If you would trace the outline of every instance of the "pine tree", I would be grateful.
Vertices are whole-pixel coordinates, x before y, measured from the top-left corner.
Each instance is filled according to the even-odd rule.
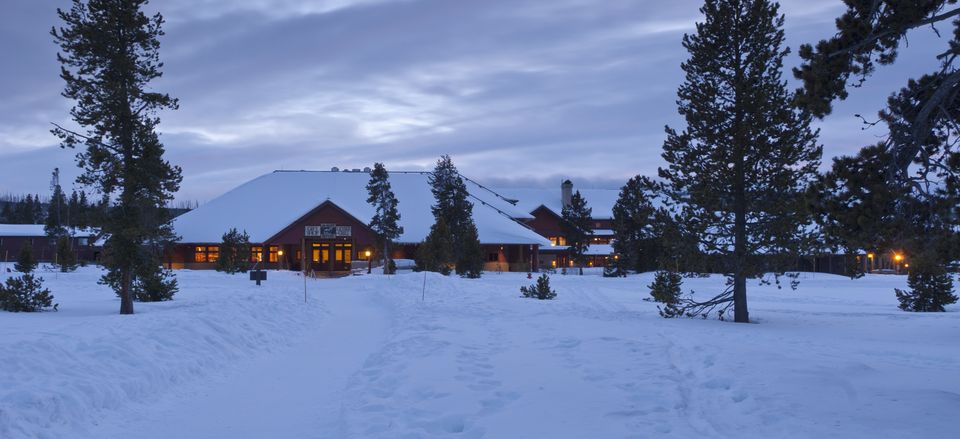
[[[22,273],[30,273],[38,266],[38,262],[33,255],[33,251],[32,246],[28,240],[21,248],[14,266],[15,270]]]
[[[250,265],[250,247],[249,236],[245,231],[239,232],[236,228],[232,228],[222,235],[222,241],[219,248],[219,256],[216,262],[216,270],[230,274],[241,272],[245,273]]]
[[[399,225],[400,214],[397,208],[398,202],[392,190],[389,180],[389,175],[383,163],[375,163],[374,167],[370,174],[370,179],[367,185],[368,197],[367,202],[374,207],[375,213],[369,224],[370,229],[375,233],[382,250],[381,256],[383,261],[384,274],[388,274],[390,270],[388,261],[390,244],[403,233],[403,227]]]
[[[561,216],[561,228],[564,234],[568,248],[569,255],[579,268],[579,274],[582,275],[586,257],[585,254],[588,249],[593,232],[591,226],[592,212],[592,208],[588,207],[586,201],[577,190],[571,197],[570,205],[562,207]]]
[[[823,149],[816,142],[817,133],[810,129],[810,115],[791,107],[792,97],[782,76],[783,60],[789,50],[784,49],[783,16],[778,13],[779,6],[767,0],[707,0],[701,10],[706,19],[696,25],[696,34],[684,35],[683,44],[691,57],[681,65],[686,79],[678,91],[679,112],[685,119],[687,127],[682,133],[667,127],[663,156],[669,166],[660,169],[660,175],[668,185],[668,196],[680,207],[681,227],[698,241],[696,246],[724,262],[722,270],[731,280],[725,291],[709,301],[723,311],[733,304],[735,322],[748,322],[746,283],[748,278],[761,276],[766,269],[775,272],[778,280],[789,262],[793,262],[811,238],[805,227],[809,217],[804,210],[803,193],[815,175]],[[762,261],[756,255],[764,253]]]
[[[30,273],[25,273],[21,275],[7,278],[4,285],[0,285],[0,309],[12,312],[38,312],[53,306],[55,311],[57,306],[52,303],[53,297],[49,290],[42,286],[43,279],[35,276]]]
[[[77,260],[76,255],[73,250],[68,236],[60,236],[56,241],[56,250],[57,266],[61,272],[70,272],[76,270],[77,266]]]
[[[438,161],[434,170],[428,178],[436,202],[431,208],[437,223],[442,218],[449,232],[451,247],[450,251],[456,266],[456,272],[460,275],[468,275],[467,271],[478,264],[482,267],[483,260],[482,253],[478,253],[471,250],[470,254],[465,253],[467,246],[480,246],[476,231],[476,227],[472,217],[473,203],[468,200],[469,194],[463,180],[460,176],[449,155],[443,155]]]
[[[74,222],[78,228],[87,228],[91,226],[90,221],[90,216],[91,206],[88,201],[84,191],[79,191],[78,208],[76,212],[71,214],[74,219]]]
[[[614,251],[618,256],[618,267],[629,267],[637,271],[642,271],[642,263],[643,251],[655,237],[655,218],[656,210],[653,206],[647,193],[654,184],[647,178],[642,176],[634,176],[621,189],[618,199],[613,208],[613,224],[614,240],[612,244]]]
[[[65,222],[63,220],[65,216],[67,202],[64,194],[59,184],[55,183],[49,205],[48,203],[44,229],[47,236],[51,241],[56,242],[61,237],[67,235],[67,230]],[[58,176],[58,170],[54,170],[54,176],[55,180]]]
[[[945,312],[944,306],[955,303],[959,300],[954,292],[952,276],[939,264],[920,264],[914,263],[908,275],[909,292],[899,289],[895,290],[897,298],[900,303],[899,308],[906,311],[923,312]]]
[[[538,278],[535,284],[528,286],[522,286],[520,290],[524,298],[534,298],[540,300],[551,300],[557,297],[556,291],[551,288],[547,274],[541,274]]]
[[[14,224],[14,212],[12,207],[10,207],[14,204],[10,202],[6,202],[3,207],[2,212],[0,212],[0,217],[3,223]]]
[[[660,270],[656,272],[654,280],[648,287],[650,290],[650,295],[656,303],[663,305],[658,305],[658,310],[661,316],[666,318],[679,317],[684,315],[684,311],[680,305],[681,301],[681,295],[682,277],[679,273],[667,270]]]
[[[461,238],[463,240],[462,251],[458,257],[456,263],[456,272],[462,276],[469,278],[480,278],[482,274],[484,261],[483,258],[483,251],[478,237],[478,233],[476,228],[471,222],[468,226],[464,234]]]
[[[73,190],[67,202],[66,215],[65,222],[66,226],[74,230],[79,228],[78,221],[81,213],[79,196],[76,190]]]
[[[165,207],[172,199],[182,179],[180,169],[163,159],[164,149],[157,132],[159,110],[177,109],[177,101],[168,95],[152,91],[151,82],[162,76],[158,52],[163,18],[158,12],[149,18],[143,10],[148,0],[73,0],[71,10],[56,12],[65,25],[50,32],[62,51],[58,56],[61,67],[61,77],[66,83],[63,95],[75,102],[70,114],[74,121],[86,131],[82,134],[58,127],[52,131],[61,139],[63,147],[85,147],[77,156],[78,165],[85,171],[77,181],[98,189],[104,199],[115,199],[116,208],[107,211],[101,228],[108,237],[104,247],[103,265],[118,279],[113,285],[120,294],[120,314],[133,314],[133,281],[137,273],[156,271],[161,261],[157,251],[175,238],[169,223],[169,215]]]
[[[452,237],[443,217],[439,217],[433,225],[428,235],[418,248],[416,252],[416,266],[418,271],[428,271],[439,272],[445,275],[450,274],[450,266],[455,262],[452,250]]]

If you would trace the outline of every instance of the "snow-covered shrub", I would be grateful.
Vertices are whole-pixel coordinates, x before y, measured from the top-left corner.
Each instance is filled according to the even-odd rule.
[[[48,289],[42,287],[42,278],[39,278],[30,273],[25,273],[23,275],[6,279],[5,284],[0,286],[0,309],[13,312],[37,312],[52,306],[53,297]]]
[[[656,271],[654,281],[648,286],[652,298],[663,306],[658,305],[658,310],[661,316],[668,318],[683,316],[683,312],[679,307],[681,296],[682,276],[678,273],[664,270]]]
[[[549,300],[554,299],[557,295],[555,291],[551,289],[548,275],[543,274],[537,279],[536,284],[528,286],[523,286],[519,289],[525,298],[533,298],[541,300]]]
[[[958,299],[953,290],[953,281],[950,274],[941,266],[924,266],[924,264],[919,264],[909,272],[908,281],[909,291],[895,289],[896,297],[900,303],[899,308],[906,311],[921,312],[943,312],[945,305],[956,303]]]
[[[603,277],[626,277],[626,272],[621,268],[620,264],[615,263],[615,264],[608,265],[604,267]]]

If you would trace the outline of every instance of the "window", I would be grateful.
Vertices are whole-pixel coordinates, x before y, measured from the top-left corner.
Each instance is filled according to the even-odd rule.
[[[250,262],[262,262],[262,254],[263,248],[260,246],[252,246],[250,253]]]
[[[216,262],[219,257],[219,246],[196,246],[194,252],[194,262]]]
[[[548,238],[554,246],[563,246],[567,245],[565,237],[561,236],[553,236]]]
[[[279,248],[278,246],[269,246],[268,249],[268,262],[274,262],[272,263],[278,262],[278,258]]]

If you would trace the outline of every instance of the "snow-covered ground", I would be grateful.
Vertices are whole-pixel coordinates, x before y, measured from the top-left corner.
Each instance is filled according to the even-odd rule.
[[[892,289],[906,283],[903,277],[877,275],[857,280],[821,274],[803,274],[799,291],[752,285],[748,291],[754,324],[744,325],[708,320],[660,319],[653,303],[645,302],[650,273],[622,279],[557,274],[551,279],[559,297],[552,302],[519,298],[519,286],[531,283],[522,273],[487,274],[479,281],[415,273],[306,281],[308,300],[304,303],[304,279],[295,273],[277,272],[259,289],[244,277],[211,272],[177,271],[182,291],[172,303],[138,304],[136,316],[117,316],[118,301],[110,290],[96,284],[97,268],[86,268],[71,274],[42,273],[60,305],[60,311],[34,314],[0,313],[0,438],[385,437],[594,438],[631,437],[923,438],[956,437],[954,416],[960,408],[960,307],[951,306],[947,313],[915,314],[898,311]],[[723,282],[718,277],[687,280],[685,286],[707,294]]]

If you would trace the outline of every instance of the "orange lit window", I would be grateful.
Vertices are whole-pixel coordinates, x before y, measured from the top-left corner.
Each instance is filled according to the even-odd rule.
[[[565,237],[561,236],[554,236],[548,238],[552,243],[554,245],[565,246],[566,244],[567,246]]]
[[[250,262],[261,262],[262,260],[262,254],[263,248],[260,246],[253,246],[251,247],[250,258]]]
[[[194,252],[194,262],[216,262],[219,258],[219,246],[196,246]]]
[[[279,247],[277,246],[269,246],[268,249],[268,262],[278,262],[278,255]]]

